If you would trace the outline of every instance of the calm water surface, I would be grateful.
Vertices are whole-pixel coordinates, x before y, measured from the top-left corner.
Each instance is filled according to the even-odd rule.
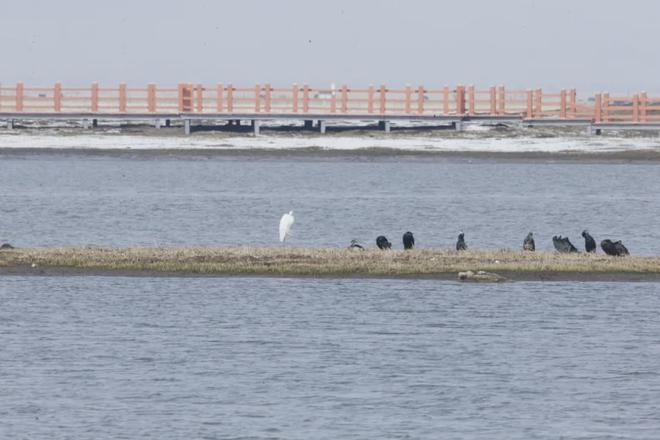
[[[582,249],[581,231],[588,228],[598,241],[607,237],[622,239],[633,254],[660,254],[660,165],[532,162],[480,161],[434,158],[426,159],[374,158],[228,157],[97,157],[86,155],[5,154],[0,156],[0,239],[21,246],[83,245],[92,244],[116,246],[151,245],[274,245],[277,241],[277,227],[281,214],[293,210],[296,217],[291,244],[297,246],[345,246],[354,238],[374,247],[376,235],[385,234],[400,249],[402,232],[413,231],[420,247],[453,247],[458,231],[464,230],[469,247],[479,248],[519,248],[528,230],[536,233],[537,248],[552,249],[551,236],[558,234],[567,235]]]
[[[660,439],[660,283],[522,283],[483,286],[426,280],[336,280],[248,278],[205,278],[1,277],[0,286],[0,438],[34,439],[123,438],[282,438],[289,439],[388,438],[524,439],[591,438]],[[568,235],[582,248],[579,233],[587,227],[596,238],[622,238],[634,254],[660,254],[660,165],[604,164],[369,157],[348,158],[260,157],[107,156],[0,153],[0,239],[21,246],[83,245],[274,245],[280,216],[293,208],[297,218],[291,243],[298,246],[345,246],[353,237],[371,245],[378,234],[387,234],[398,248],[403,231],[412,230],[420,247],[453,246],[457,233],[464,229],[469,246],[483,248],[518,247],[528,230],[537,233],[537,248],[550,249],[552,234]]]
[[[424,280],[346,280],[215,278],[38,278],[4,277],[0,286],[0,437],[47,439],[84,438],[285,438],[289,439],[386,438],[530,439],[593,438],[655,439],[660,437],[660,332],[658,284],[528,283],[483,286]]]

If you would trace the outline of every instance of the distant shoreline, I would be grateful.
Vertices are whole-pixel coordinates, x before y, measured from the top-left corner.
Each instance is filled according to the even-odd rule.
[[[0,251],[0,276],[111,276],[134,277],[237,277],[376,278],[457,280],[457,272],[482,270],[499,275],[510,281],[583,281],[660,282],[660,257],[611,257],[601,254],[560,254],[553,252],[528,253],[519,251],[503,250],[494,251],[480,250],[461,252],[436,249],[405,251],[381,251],[374,249],[355,251],[344,249],[288,248],[283,247],[263,248],[125,248],[73,247],[69,248],[44,248],[5,250]]]
[[[510,152],[486,151],[424,151],[384,148],[368,148],[348,150],[337,150],[312,147],[287,149],[207,148],[191,148],[187,149],[167,148],[158,149],[120,148],[36,148],[27,147],[0,148],[0,156],[15,157],[37,156],[41,155],[128,158],[156,159],[161,158],[221,158],[225,157],[275,159],[352,159],[356,158],[371,159],[402,159],[444,160],[448,159],[465,160],[519,162],[551,161],[581,163],[660,163],[660,150],[639,150],[594,152],[586,151],[545,152],[530,151]]]
[[[432,127],[400,128],[388,134],[355,126],[332,130],[325,134],[290,126],[268,131],[264,128],[260,136],[252,136],[247,125],[242,132],[223,125],[203,126],[189,136],[184,135],[180,128],[173,127],[157,129],[145,124],[132,124],[84,129],[77,126],[48,127],[35,124],[13,130],[0,130],[0,156],[54,155],[101,156],[128,158],[213,158],[240,157],[264,159],[328,159],[335,160],[359,158],[370,159],[472,160],[537,162],[544,161],[630,163],[660,163],[660,137],[650,132],[612,132],[599,136],[587,136],[584,131],[573,127],[543,127],[525,128],[514,125],[502,126],[476,124],[461,132],[445,128]]]

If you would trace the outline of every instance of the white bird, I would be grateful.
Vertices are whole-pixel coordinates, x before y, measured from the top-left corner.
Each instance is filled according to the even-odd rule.
[[[295,221],[295,219],[293,215],[293,211],[291,211],[287,214],[284,214],[280,220],[279,229],[279,236],[280,242],[284,242],[289,235],[291,228]]]

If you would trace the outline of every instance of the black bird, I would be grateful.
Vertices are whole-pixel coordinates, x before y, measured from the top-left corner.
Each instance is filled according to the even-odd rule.
[[[553,236],[552,240],[555,248],[558,252],[563,253],[569,253],[578,252],[577,248],[573,245],[567,237],[557,236]]]
[[[464,234],[462,231],[460,234],[459,232],[458,239],[456,245],[456,250],[458,251],[462,251],[467,250],[467,245],[464,239]]]
[[[585,248],[586,252],[591,253],[597,252],[596,251],[597,247],[594,238],[589,234],[587,230],[584,230],[581,235],[584,237],[585,243]]]
[[[364,247],[358,243],[358,240],[354,239],[353,239],[348,247],[348,249],[353,250],[364,250]]]
[[[613,256],[622,256],[629,255],[629,251],[627,249],[620,240],[615,242],[609,239],[606,239],[601,242],[601,247],[604,252],[608,255]]]
[[[382,250],[387,250],[391,249],[391,244],[387,239],[386,237],[381,235],[377,237],[376,242],[378,248]]]
[[[403,243],[404,249],[409,250],[413,248],[415,244],[415,242],[414,237],[412,232],[409,231],[403,234]]]
[[[534,252],[535,250],[535,244],[532,231],[531,233],[530,231],[524,240],[523,245],[523,250],[526,251],[530,251]]]
[[[623,256],[630,255],[630,254],[627,248],[623,245],[621,241],[620,240],[615,242],[614,241],[615,248],[617,251],[619,256]]]

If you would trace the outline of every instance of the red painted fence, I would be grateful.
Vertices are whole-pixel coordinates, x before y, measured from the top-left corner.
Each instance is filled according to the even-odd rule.
[[[153,83],[141,88],[129,87],[123,83],[115,87],[102,87],[96,82],[87,87],[66,87],[59,83],[49,87],[26,87],[22,82],[11,86],[0,85],[0,113],[56,113],[169,114],[183,113],[204,114],[225,114],[229,113],[274,115],[281,114],[393,115],[458,116],[520,116],[527,119],[588,119],[599,122],[660,123],[660,97],[650,97],[644,92],[630,96],[611,96],[607,93],[597,94],[589,101],[577,101],[576,89],[563,89],[557,92],[545,92],[541,89],[529,90],[513,90],[500,86],[480,89],[470,86],[427,88],[423,86],[394,89],[382,85],[378,87],[353,88],[343,85],[337,88],[312,88],[305,84],[286,87],[272,87],[269,83],[250,87],[236,87],[231,84],[218,84],[211,86],[199,84],[182,83],[175,87],[159,87]]]

